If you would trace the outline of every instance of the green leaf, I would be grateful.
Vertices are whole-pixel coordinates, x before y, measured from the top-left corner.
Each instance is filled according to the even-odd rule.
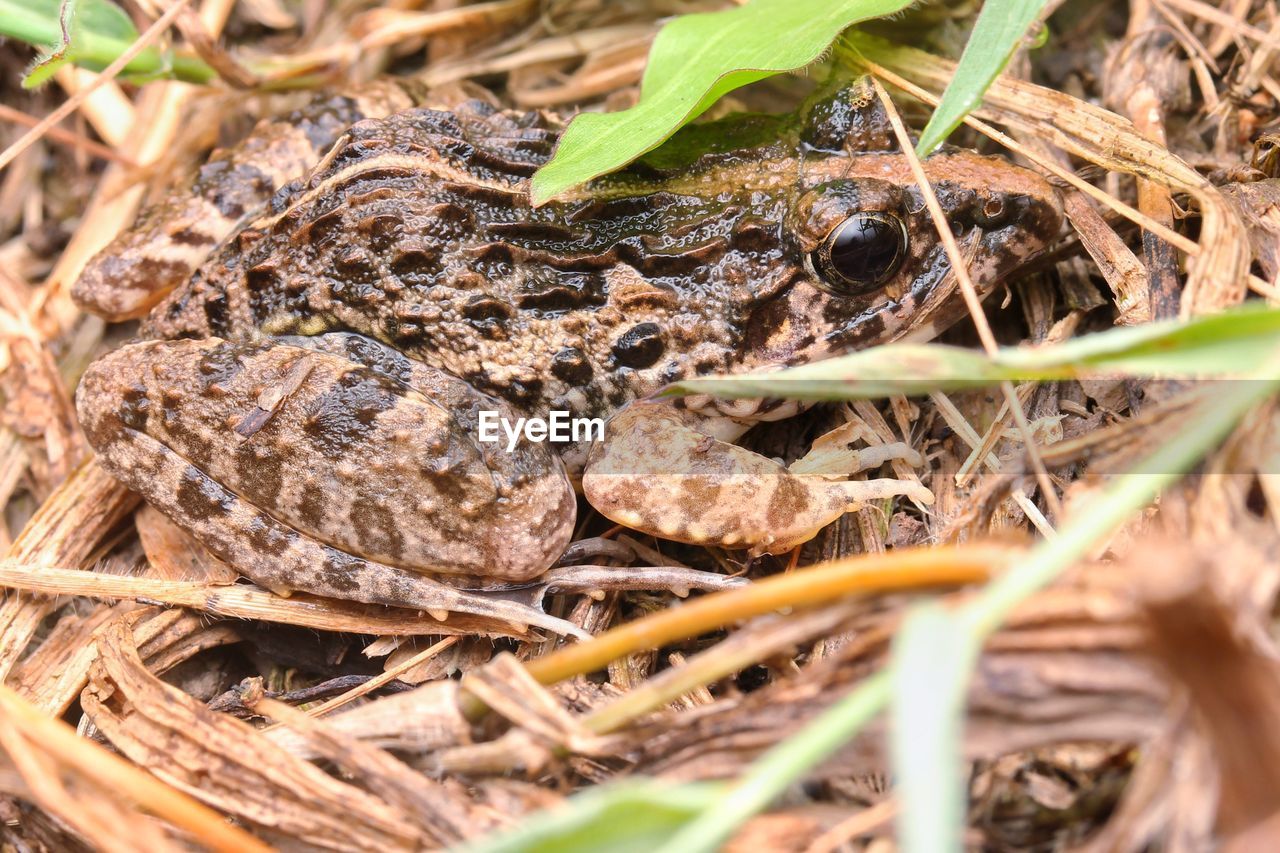
[[[778,743],[753,763],[740,780],[708,805],[704,811],[659,849],[657,853],[713,853],[745,821],[768,806],[812,768],[828,757],[879,713],[889,696],[890,683],[888,674],[882,671],[864,678],[855,689],[835,703],[797,733]]]
[[[654,850],[710,803],[721,786],[706,784],[675,785],[646,778],[587,790],[571,798],[563,808],[541,813],[523,822],[515,829],[460,848],[459,853],[588,853],[601,850],[642,853]]]
[[[1003,348],[992,359],[978,351],[937,344],[890,344],[811,364],[772,373],[692,379],[672,387],[674,393],[707,393],[727,397],[773,396],[800,399],[839,399],[874,398],[897,394],[916,395],[935,390],[956,390],[990,385],[1005,381],[1035,381],[1113,375],[1183,378],[1229,377],[1241,373],[1269,352],[1280,334],[1280,310],[1256,303],[1213,315],[1186,321],[1169,321],[1128,328],[1118,328],[1072,340],[1056,346],[1033,348]]]
[[[979,105],[986,90],[1007,64],[1031,25],[1048,3],[1043,0],[987,0],[984,4],[954,74],[937,108],[930,118],[916,146],[917,154],[922,158],[930,153],[950,135],[969,113]]]
[[[59,35],[54,42],[42,47],[29,68],[22,82],[23,88],[34,88],[44,83],[58,69],[69,61],[66,56],[71,40],[71,31],[74,24],[75,0],[65,0],[59,15]]]
[[[935,601],[911,608],[894,640],[890,708],[890,751],[901,808],[897,817],[899,847],[907,853],[942,853],[962,850],[961,838],[965,809],[962,756],[963,713],[970,672],[979,648],[967,625]]]
[[[781,72],[803,67],[819,57],[842,30],[857,22],[890,14],[909,5],[910,0],[753,0],[747,5],[719,12],[681,16],[664,27],[653,42],[637,105],[618,113],[577,115],[563,134],[554,157],[533,176],[531,193],[533,204],[541,204],[571,188],[623,166],[657,146],[731,90]]]
[[[80,46],[85,38],[93,38],[93,34],[126,46],[139,36],[129,17],[118,7],[103,0],[62,0],[57,12],[58,32],[56,40],[37,57],[23,82],[24,87],[31,88],[40,85],[50,78],[57,69],[65,64],[87,58],[81,55]],[[58,5],[55,0],[36,0],[32,5],[37,8],[42,4],[47,7]]]
[[[127,50],[138,37],[138,32],[127,15],[116,4],[102,0],[0,0],[0,35],[17,39],[40,49],[41,53],[23,83],[28,89],[42,84],[61,66],[68,63],[95,70],[103,69]],[[189,82],[206,83],[216,76],[214,70],[197,58],[182,54],[171,56],[154,48],[146,48],[126,66],[122,75],[131,80],[148,79],[156,75],[170,75]]]

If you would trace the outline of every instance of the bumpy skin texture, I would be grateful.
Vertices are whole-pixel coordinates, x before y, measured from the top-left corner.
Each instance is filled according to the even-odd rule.
[[[120,320],[145,315],[162,296],[188,279],[206,259],[209,253],[248,216],[259,212],[281,186],[305,173],[351,124],[361,119],[385,116],[411,107],[422,95],[412,85],[388,80],[349,94],[338,94],[317,100],[304,109],[260,123],[239,147],[215,151],[204,166],[163,203],[149,208],[137,222],[87,265],[74,287],[73,296],[82,305],[107,319]]]
[[[933,503],[932,493],[918,482],[890,479],[844,481],[796,474],[774,460],[710,436],[699,414],[660,402],[638,401],[611,418],[605,440],[594,447],[583,480],[584,493],[595,508],[614,521],[673,540],[694,543],[713,542],[727,548],[747,548],[752,555],[785,552],[811,539],[823,526],[876,500],[903,495],[924,504]],[[903,444],[872,455],[875,465],[898,457],[918,466],[923,460]]]
[[[508,460],[473,440],[477,408],[507,407],[513,415],[544,415],[552,409],[602,418],[682,377],[805,362],[909,334],[926,336],[962,315],[953,277],[904,158],[888,151],[888,126],[862,88],[819,99],[793,121],[748,116],[691,129],[644,162],[536,210],[527,204],[527,179],[550,156],[559,127],[543,114],[506,114],[474,101],[451,112],[418,108],[351,126],[308,177],[278,191],[266,212],[236,229],[191,278],[160,300],[143,327],[152,343],[133,345],[93,365],[77,397],[87,434],[109,470],[251,577],[267,585],[388,603],[402,574],[450,575],[472,584],[528,580],[544,571],[573,530],[573,496],[566,477],[580,475],[588,447],[524,445]],[[1001,160],[954,149],[929,157],[924,166],[983,289],[1056,236],[1062,222],[1056,194],[1041,178]],[[858,210],[890,213],[902,220],[911,239],[898,272],[871,293],[848,297],[819,279],[809,257],[833,227]],[[733,415],[737,432],[747,420],[782,414],[776,406],[734,403],[704,413]],[[146,257],[126,237],[127,258],[101,258],[94,269],[147,268]]]
[[[393,377],[358,361],[369,341],[336,333],[312,339],[281,339],[262,344],[240,345],[217,339],[135,343],[107,355],[84,380],[83,396],[120,398],[122,403],[103,410],[84,410],[84,428],[110,465],[140,470],[150,479],[161,474],[131,456],[130,443],[111,440],[125,432],[152,439],[190,464],[179,479],[158,490],[189,520],[218,515],[204,496],[206,482],[216,483],[250,507],[262,507],[290,530],[308,530],[333,548],[419,572],[433,572],[443,563],[457,573],[527,581],[530,562],[546,567],[563,551],[563,525],[574,513],[573,491],[547,444],[522,443],[509,453],[495,443],[475,443],[480,410],[493,409],[514,420],[510,407],[477,392],[458,379],[420,365],[407,365]],[[273,544],[267,537],[247,537],[256,551],[271,552]],[[403,523],[421,516],[435,519],[431,526]],[[289,456],[288,468],[275,462],[283,452]]]

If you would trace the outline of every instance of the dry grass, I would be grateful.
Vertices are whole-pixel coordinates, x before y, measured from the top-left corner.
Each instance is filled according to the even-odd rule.
[[[675,584],[690,565],[757,582],[692,600],[595,584],[550,595],[546,608],[598,638],[576,644],[475,617],[429,615],[269,592],[241,582],[95,467],[74,417],[70,391],[88,361],[130,333],[80,313],[67,292],[88,259],[217,140],[246,131],[243,115],[279,110],[298,96],[253,94],[245,86],[363,81],[389,69],[442,85],[481,80],[512,106],[560,109],[630,103],[660,15],[723,7],[718,1],[497,0],[469,5],[204,0],[199,6],[138,2],[148,40],[176,39],[193,47],[230,82],[207,88],[158,81],[137,89],[104,75],[60,71],[56,88],[25,94],[16,85],[25,51],[4,45],[0,171],[0,500],[5,506],[0,577],[0,818],[13,849],[179,849],[187,846],[388,849],[447,846],[509,826],[583,788],[641,773],[671,782],[734,776],[881,666],[905,607],[928,588],[950,603],[1090,503],[1102,480],[1166,438],[1188,409],[1173,387],[1124,380],[1058,383],[833,407],[805,421],[765,427],[755,439],[767,454],[797,459],[815,435],[841,425],[875,444],[907,441],[930,459],[925,473],[892,463],[892,477],[922,476],[938,500],[931,509],[880,506],[848,516],[789,557],[743,562],[742,555],[631,537],[589,514],[579,532],[583,550],[616,574],[648,568]],[[1274,405],[1251,416],[1201,470],[1120,531],[1058,584],[1028,600],[989,642],[970,691],[964,755],[971,762],[969,842],[994,849],[1083,844],[1111,851],[1225,845],[1274,850],[1280,801],[1270,754],[1280,749],[1273,608],[1280,577],[1280,450]],[[1094,330],[1217,311],[1249,298],[1280,298],[1274,164],[1252,158],[1251,141],[1280,124],[1277,9],[1271,0],[1064,3],[1049,46],[1017,60],[970,121],[965,143],[1002,148],[1061,183],[1071,224],[1058,249],[1001,299],[973,306],[977,343],[1054,343]],[[822,765],[810,785],[741,829],[729,849],[885,849],[896,804],[886,782],[882,724],[872,725]],[[910,118],[946,84],[948,64],[864,37],[858,55]],[[907,43],[948,38],[932,6],[884,28]],[[732,96],[735,103],[781,98],[786,83]]]

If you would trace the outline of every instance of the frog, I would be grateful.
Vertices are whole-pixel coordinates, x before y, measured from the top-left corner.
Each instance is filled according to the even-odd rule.
[[[565,119],[545,111],[518,112],[477,97],[442,105],[403,84],[386,84],[374,95],[329,96],[282,119],[265,119],[240,148],[217,151],[196,177],[156,204],[87,266],[72,293],[80,304],[111,319],[142,317],[138,338],[92,362],[77,388],[78,417],[101,465],[214,554],[266,589],[417,609],[442,620],[455,611],[572,633],[572,626],[503,595],[542,579],[575,535],[579,493],[606,518],[653,536],[762,554],[789,550],[850,509],[897,496],[927,504],[932,495],[917,480],[848,479],[847,474],[895,458],[922,463],[906,445],[888,447],[837,477],[801,475],[738,444],[753,424],[795,416],[808,405],[782,399],[661,398],[659,391],[688,377],[754,372],[804,364],[894,340],[931,338],[966,314],[955,275],[880,101],[866,81],[821,87],[790,115],[739,114],[690,126],[649,156],[535,207],[529,181],[555,150]],[[945,146],[922,164],[967,263],[970,277],[983,296],[1056,239],[1064,222],[1058,191],[1040,175],[999,156]],[[605,422],[603,440],[486,442],[478,436],[484,418],[544,418],[555,411]]]

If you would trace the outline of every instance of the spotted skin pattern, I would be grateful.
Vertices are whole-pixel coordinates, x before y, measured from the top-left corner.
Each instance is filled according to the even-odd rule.
[[[528,178],[551,156],[561,125],[554,115],[502,112],[479,100],[448,109],[403,108],[409,92],[322,102],[287,132],[261,128],[243,152],[222,152],[187,191],[153,210],[91,265],[75,291],[88,306],[115,318],[147,311],[142,340],[108,355],[89,368],[76,399],[87,434],[107,469],[245,575],[277,591],[301,590],[359,601],[494,615],[506,603],[463,590],[536,581],[569,542],[575,524],[575,483],[607,515],[631,526],[679,539],[774,552],[812,535],[823,522],[881,493],[927,498],[915,484],[822,484],[759,465],[729,443],[752,422],[793,414],[797,407],[776,401],[694,402],[679,409],[640,402],[672,380],[803,363],[909,335],[928,335],[962,316],[955,279],[903,156],[892,151],[887,123],[864,85],[816,96],[794,118],[738,117],[688,129],[652,157],[544,206],[528,205]],[[1039,177],[1001,159],[950,148],[923,164],[982,290],[1057,237],[1062,217],[1056,193]],[[851,296],[819,278],[811,257],[834,227],[859,210],[897,217],[909,239],[895,273],[870,291]],[[604,445],[521,443],[512,451],[476,440],[483,409],[515,418],[565,410],[577,417],[613,418]],[[733,501],[768,493],[771,503],[742,523],[779,525],[776,536],[748,535],[734,528],[716,477],[743,474],[769,487],[740,489]],[[330,143],[313,169],[289,179],[260,165],[269,140]],[[711,462],[647,495],[635,460],[663,458],[678,446]]]

